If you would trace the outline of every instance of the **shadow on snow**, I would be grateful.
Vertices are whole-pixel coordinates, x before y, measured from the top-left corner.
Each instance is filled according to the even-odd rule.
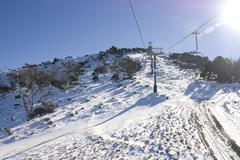
[[[150,95],[146,96],[146,97],[139,100],[134,104],[127,108],[115,115],[111,117],[106,120],[104,120],[104,121],[94,125],[94,126],[91,127],[95,127],[103,124],[122,115],[132,109],[138,107],[143,107],[141,106],[148,107],[152,107],[156,105],[165,101],[166,99],[166,97],[164,96],[157,96],[155,97]]]
[[[189,96],[190,96],[191,99],[196,101],[199,102],[206,100],[210,100],[213,97],[220,91],[223,93],[237,92],[240,88],[240,86],[237,84],[222,84],[215,82],[209,82],[201,80],[195,80],[189,85],[184,94],[184,95]]]

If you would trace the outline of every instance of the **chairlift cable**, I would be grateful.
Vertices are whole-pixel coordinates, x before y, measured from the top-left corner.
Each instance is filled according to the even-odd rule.
[[[220,12],[219,12],[210,18],[198,27],[192,32],[184,37],[178,41],[176,42],[167,49],[167,51],[168,51],[176,46],[188,38],[193,34],[191,33],[197,32],[202,28],[204,27],[209,23],[217,18],[222,12],[221,10]]]
[[[132,4],[131,0],[129,0],[129,2],[133,16],[138,30],[138,32],[140,36],[143,47],[145,48],[145,44],[141,30],[138,22],[136,14],[134,10],[133,4]]]

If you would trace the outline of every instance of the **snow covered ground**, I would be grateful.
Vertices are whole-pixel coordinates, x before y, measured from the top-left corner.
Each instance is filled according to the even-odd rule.
[[[15,99],[16,93],[11,93],[0,96],[0,115],[10,115],[8,116],[0,116],[0,124],[2,129],[0,132],[0,158],[5,159],[114,159],[224,159],[239,159],[236,146],[234,148],[230,140],[234,140],[236,145],[240,146],[240,125],[239,121],[240,115],[239,105],[240,101],[239,95],[240,87],[236,84],[231,84],[227,85],[199,80],[194,70],[183,70],[173,64],[163,56],[158,57],[158,94],[152,94],[153,77],[150,73],[150,61],[145,59],[146,55],[142,53],[140,54],[129,54],[130,57],[145,62],[145,67],[136,75],[134,80],[127,80],[120,82],[114,82],[110,81],[110,75],[106,74],[101,76],[98,82],[92,82],[90,73],[80,78],[80,85],[64,93],[57,90],[54,91],[54,100],[58,103],[58,107],[54,113],[28,121],[24,120],[25,113],[17,104],[21,103],[19,99]],[[11,128],[11,135],[8,135],[4,128]]]

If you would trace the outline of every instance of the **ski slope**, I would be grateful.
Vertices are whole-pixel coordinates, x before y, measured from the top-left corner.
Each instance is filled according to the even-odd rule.
[[[199,80],[194,71],[190,70],[183,70],[171,63],[166,57],[158,56],[158,94],[152,94],[153,77],[150,73],[150,60],[145,60],[146,54],[128,54],[131,58],[140,60],[145,63],[145,67],[141,71],[137,73],[134,80],[127,80],[120,82],[111,82],[108,74],[102,76],[98,82],[94,83],[91,80],[90,73],[81,78],[81,82],[86,87],[77,86],[66,93],[61,93],[55,90],[55,98],[61,107],[58,108],[55,113],[26,122],[20,123],[13,127],[13,135],[9,136],[3,136],[0,140],[0,158],[5,159],[116,159],[227,159],[239,159],[238,155],[227,142],[226,134],[239,144],[239,122],[235,119],[239,118],[237,104],[233,108],[231,105],[233,101],[238,101],[233,97],[227,108],[234,109],[235,118],[217,108],[223,108],[224,99],[219,97],[234,94],[234,92],[221,92],[226,86],[215,83],[209,83]],[[216,125],[213,119],[212,115],[216,116],[226,133],[225,135]],[[8,94],[1,103],[5,105],[9,105],[8,99],[15,95]],[[239,88],[238,84],[233,84],[226,87],[233,88],[238,92]],[[54,125],[49,125],[45,123],[46,118],[50,118]],[[236,133],[230,133],[230,129],[235,129]],[[223,123],[221,120],[228,120]],[[228,121],[232,126],[228,125]]]

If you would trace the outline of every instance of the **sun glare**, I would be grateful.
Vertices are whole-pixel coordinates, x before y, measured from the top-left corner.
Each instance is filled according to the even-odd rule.
[[[240,0],[228,0],[225,5],[223,12],[223,23],[232,27],[240,31]]]

